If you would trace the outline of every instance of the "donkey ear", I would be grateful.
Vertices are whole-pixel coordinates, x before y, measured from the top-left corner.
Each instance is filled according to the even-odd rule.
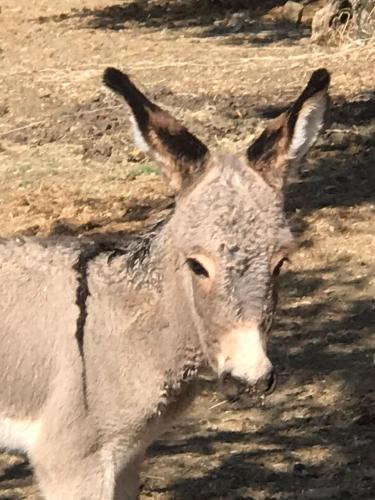
[[[168,177],[171,184],[175,189],[180,190],[191,184],[196,176],[203,171],[208,159],[208,148],[173,117],[153,103],[132,83],[128,76],[113,68],[107,68],[104,73],[103,78],[104,83],[115,92],[123,97],[131,109],[132,113],[136,145],[145,152],[150,151],[161,164],[164,174]]]
[[[288,110],[281,115],[267,128],[263,132],[247,150],[247,157],[251,167],[260,173],[267,183],[278,191],[283,189],[290,167],[295,165],[302,159],[316,139],[324,121],[325,113],[329,103],[328,88],[330,80],[330,75],[326,69],[319,69],[313,73],[306,87],[300,96]]]

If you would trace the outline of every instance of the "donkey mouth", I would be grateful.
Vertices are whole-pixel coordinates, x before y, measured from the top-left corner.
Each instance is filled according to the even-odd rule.
[[[254,397],[267,396],[273,393],[277,385],[277,376],[273,370],[268,376],[259,381],[255,384],[251,385],[246,381],[240,378],[233,376],[229,373],[225,373],[220,377],[219,386],[221,391],[229,402],[234,403],[241,403],[250,402]]]

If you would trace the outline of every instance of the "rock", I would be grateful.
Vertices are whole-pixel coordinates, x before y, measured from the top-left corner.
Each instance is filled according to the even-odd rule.
[[[287,1],[283,7],[282,14],[284,20],[292,23],[299,24],[301,21],[303,13],[304,7],[304,6],[297,2],[289,0],[290,1]]]
[[[231,15],[229,21],[228,20],[228,25],[235,25],[246,22],[248,15],[244,12],[236,12]]]
[[[239,31],[245,27],[247,23],[248,19],[248,14],[244,12],[236,12],[231,15],[227,22],[227,28],[231,28],[234,31]]]

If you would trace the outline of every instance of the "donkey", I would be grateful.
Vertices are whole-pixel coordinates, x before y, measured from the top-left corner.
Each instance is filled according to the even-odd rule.
[[[49,500],[86,500],[135,499],[138,495],[139,468],[146,449],[156,437],[194,396],[194,382],[208,365],[217,376],[224,393],[231,399],[245,399],[251,389],[264,394],[275,386],[273,367],[267,355],[267,340],[276,306],[278,274],[294,243],[284,213],[284,194],[290,168],[303,157],[316,138],[323,123],[328,101],[329,73],[324,69],[315,71],[299,98],[252,143],[243,157],[211,154],[206,146],[169,114],[153,103],[120,70],[109,68],[104,73],[104,83],[125,99],[132,113],[136,139],[140,146],[154,155],[177,193],[174,212],[143,235],[117,244],[19,238],[0,241],[0,444],[5,448],[25,451],[34,469],[42,495]]]

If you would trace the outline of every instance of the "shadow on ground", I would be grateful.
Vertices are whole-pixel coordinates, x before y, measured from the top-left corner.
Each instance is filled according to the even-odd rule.
[[[324,207],[350,207],[375,200],[375,169],[373,163],[375,152],[375,92],[369,92],[362,101],[362,95],[351,101],[340,99],[333,104],[327,118],[328,123],[325,134],[318,142],[311,155],[312,160],[311,167],[301,169],[299,173],[299,180],[289,185],[288,202],[287,210],[300,209],[300,215],[304,215]],[[276,116],[286,109],[269,107],[258,110],[260,116],[270,118]],[[343,218],[341,231],[346,231],[347,225]]]
[[[284,399],[263,403],[263,423],[256,432],[237,431],[217,431],[197,425],[196,435],[186,438],[156,443],[150,453],[151,457],[176,456],[176,464],[186,453],[190,456],[202,456],[202,475],[190,477],[188,473],[168,487],[159,490],[181,500],[208,498],[238,499],[242,498],[289,499],[369,499],[374,497],[375,489],[373,482],[375,453],[372,444],[375,437],[374,350],[367,347],[372,325],[375,325],[375,309],[373,301],[365,299],[345,304],[346,314],[339,312],[330,320],[325,313],[333,307],[323,302],[282,311],[273,345],[277,365],[281,373],[278,391],[284,394]],[[286,277],[285,293],[296,293],[296,282],[301,289],[297,293],[306,294],[305,284],[319,286],[321,273],[327,270],[317,270],[313,277],[294,273]],[[236,417],[234,411],[229,414],[233,422],[237,418],[244,421],[244,428],[251,417],[244,410]],[[208,456],[214,456],[221,452],[221,461],[207,470]],[[328,399],[328,394],[335,394],[337,402]],[[298,458],[302,454],[307,458],[301,463]],[[327,404],[321,399],[327,391]],[[221,410],[222,419],[226,419],[226,411]],[[260,403],[254,400],[254,406]]]
[[[94,29],[119,31],[134,26],[157,30],[163,29],[178,30],[189,28],[201,28],[200,37],[223,37],[226,43],[240,44],[250,41],[254,44],[260,46],[286,39],[292,43],[310,34],[310,30],[281,19],[269,21],[260,19],[273,8],[282,6],[285,2],[281,0],[254,1],[250,4],[244,0],[240,0],[228,2],[215,0],[186,0],[182,2],[165,2],[161,1],[153,2],[145,0],[128,3],[120,3],[96,9],[83,8],[77,9],[55,16],[48,17],[42,16],[38,18],[38,22],[63,22],[70,19],[76,20],[79,27]]]
[[[1,493],[2,490],[6,490],[11,489],[17,487],[27,486],[31,485],[33,480],[32,476],[32,472],[31,468],[26,459],[20,456],[21,457],[17,457],[15,464],[10,466],[1,467],[0,478],[0,491],[1,499],[4,500],[8,499],[12,500],[19,497],[16,494],[4,497]]]

